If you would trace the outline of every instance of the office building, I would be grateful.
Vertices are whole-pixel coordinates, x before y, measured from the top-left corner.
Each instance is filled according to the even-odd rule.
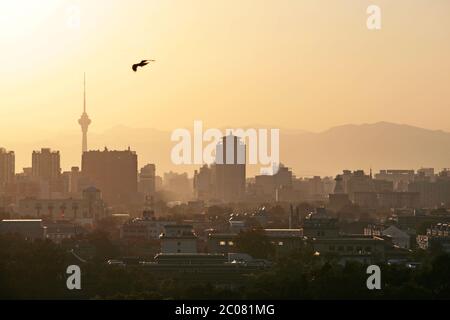
[[[243,199],[245,195],[246,185],[246,146],[241,142],[240,138],[232,135],[224,136],[221,142],[219,142],[216,148],[216,162],[214,166],[215,172],[215,178],[214,183],[216,191],[216,198],[221,201],[226,202],[234,202]]]
[[[13,151],[6,151],[6,149],[2,148],[0,148],[0,190],[5,187],[8,183],[12,183],[14,181],[15,173],[15,155]]]
[[[110,205],[123,205],[132,203],[136,199],[137,189],[137,154],[129,149],[124,151],[109,151],[106,147],[104,151],[89,151],[83,153],[82,162],[82,175],[86,178],[96,187],[102,192],[104,201]]]

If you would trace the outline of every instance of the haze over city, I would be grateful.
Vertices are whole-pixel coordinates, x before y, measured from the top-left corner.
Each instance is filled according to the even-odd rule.
[[[169,132],[179,127],[190,127],[195,119],[201,119],[210,127],[237,127],[258,124],[266,126],[321,132],[337,125],[371,123],[386,121],[448,131],[450,63],[449,21],[446,16],[450,6],[447,0],[425,1],[416,0],[376,1],[383,10],[383,28],[376,33],[366,29],[366,9],[371,1],[266,1],[263,6],[258,0],[234,1],[111,1],[61,0],[31,1],[24,0],[1,2],[0,36],[3,44],[0,89],[2,99],[1,118],[9,120],[1,123],[0,134],[8,149],[16,149],[15,142],[45,140],[55,135],[64,136],[79,132],[77,121],[81,110],[83,71],[87,74],[89,115],[93,120],[90,131],[99,134],[117,125],[138,128],[152,128]],[[142,59],[157,59],[145,72],[130,73],[130,65]],[[18,154],[18,167],[24,166],[31,150],[25,155]],[[75,162],[76,158],[66,155],[63,163]],[[79,10],[79,25],[73,22]]]
[[[417,309],[417,300],[450,300],[450,0],[437,0],[0,0],[0,300],[58,300],[77,300],[92,304],[99,300],[142,300],[128,309],[124,304],[100,305],[103,319],[107,310],[128,319],[141,305],[149,316],[164,319],[194,317],[222,319],[253,316],[286,319],[307,309],[296,300],[341,300],[384,300],[414,300],[414,307],[397,308],[404,318]],[[32,308],[12,306],[11,315],[26,310],[36,313],[65,315],[34,301]],[[346,319],[360,315],[353,301],[346,310]],[[336,313],[336,308],[313,305],[313,313],[322,315],[325,310]],[[375,312],[386,310],[378,304],[366,308]]]

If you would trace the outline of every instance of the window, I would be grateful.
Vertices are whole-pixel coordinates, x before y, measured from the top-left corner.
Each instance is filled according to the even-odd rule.
[[[226,241],[220,241],[219,244],[221,246],[225,246],[226,245]]]
[[[228,244],[230,246],[234,246],[234,242],[233,241],[229,241]]]
[[[281,241],[279,241],[278,244],[278,246],[282,246],[285,244]]]

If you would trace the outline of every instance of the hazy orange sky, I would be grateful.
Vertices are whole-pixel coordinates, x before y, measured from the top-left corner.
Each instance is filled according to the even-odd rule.
[[[372,122],[384,120],[450,131],[450,1],[442,0],[188,0],[0,0],[1,75],[0,80],[0,133],[10,150],[15,139],[36,139],[53,132],[80,132],[77,120],[82,112],[82,87],[83,71],[87,72],[88,90],[88,112],[92,120],[90,132],[101,132],[117,124],[171,130],[177,127],[191,126],[194,119],[203,120],[208,127],[236,126],[258,124],[319,131],[338,124]],[[382,31],[369,31],[366,27],[366,10],[369,4],[378,4],[382,10]],[[131,64],[144,58],[158,61],[134,74],[130,68]],[[80,28],[70,27],[69,21],[73,6],[80,7]]]

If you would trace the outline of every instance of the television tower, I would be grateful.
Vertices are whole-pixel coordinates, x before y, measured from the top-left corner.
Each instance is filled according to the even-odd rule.
[[[82,131],[82,153],[86,152],[87,150],[87,136],[88,128],[91,123],[91,121],[88,116],[86,112],[86,78],[84,73],[84,94],[83,109],[83,113],[78,121],[81,127]]]

